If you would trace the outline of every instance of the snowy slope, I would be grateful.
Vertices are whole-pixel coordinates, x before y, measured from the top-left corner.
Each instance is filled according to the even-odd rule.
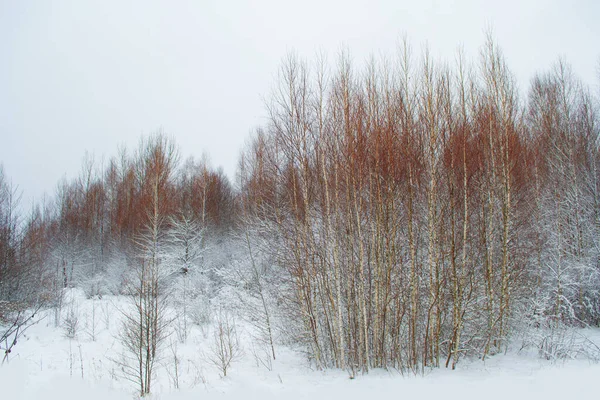
[[[557,364],[539,359],[534,355],[512,353],[491,357],[484,362],[463,360],[456,371],[443,369],[432,370],[424,376],[402,376],[396,371],[377,370],[350,380],[346,371],[313,371],[301,355],[289,349],[278,347],[278,357],[269,371],[255,356],[246,330],[241,330],[245,352],[244,357],[234,364],[226,378],[221,378],[216,367],[210,364],[207,356],[211,335],[196,328],[186,344],[178,344],[173,336],[172,344],[165,347],[157,370],[152,399],[214,399],[222,398],[250,400],[255,399],[320,399],[343,398],[347,400],[377,398],[510,399],[536,399],[593,398],[597,391],[595,381],[600,374],[600,366],[582,359]],[[78,316],[77,336],[71,340],[66,337],[64,326],[55,327],[53,314],[49,311],[44,320],[30,329],[15,349],[9,362],[0,368],[1,399],[43,399],[47,400],[104,399],[118,400],[136,398],[136,386],[122,377],[117,363],[121,350],[118,338],[120,311],[128,305],[123,298],[106,296],[101,300],[86,300],[80,292],[72,291],[63,310],[63,316],[72,308]],[[174,369],[176,353],[178,361],[178,376],[179,390],[175,388]],[[95,313],[95,342],[91,336],[92,317]],[[597,337],[598,332],[590,332]]]

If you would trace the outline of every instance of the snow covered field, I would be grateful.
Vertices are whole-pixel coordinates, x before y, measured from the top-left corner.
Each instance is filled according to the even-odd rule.
[[[194,328],[186,344],[177,343],[175,335],[162,350],[151,397],[155,399],[213,399],[222,398],[250,400],[255,399],[367,399],[371,398],[466,399],[537,399],[594,398],[597,394],[596,380],[600,375],[600,365],[584,360],[553,363],[540,359],[534,354],[518,353],[515,349],[507,354],[490,357],[484,362],[477,360],[463,360],[454,371],[442,368],[429,371],[423,376],[403,376],[396,371],[377,370],[350,380],[347,371],[314,371],[302,355],[282,346],[277,347],[277,359],[270,366],[261,355],[261,350],[253,347],[247,330],[240,325],[239,331],[245,355],[232,365],[227,377],[221,378],[218,369],[208,361],[212,336],[210,331]],[[63,311],[63,319],[71,309],[77,317],[76,337],[67,339],[65,326],[55,327],[52,310],[38,324],[30,328],[15,348],[8,362],[0,368],[0,399],[43,399],[47,400],[104,399],[116,400],[138,398],[135,384],[124,379],[118,365],[122,349],[118,338],[120,310],[128,303],[122,298],[106,296],[101,300],[86,300],[82,293],[73,291]],[[597,331],[589,330],[585,333],[599,343]]]

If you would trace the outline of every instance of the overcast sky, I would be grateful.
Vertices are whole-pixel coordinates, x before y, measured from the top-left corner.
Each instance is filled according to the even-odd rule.
[[[524,89],[534,73],[548,68],[560,56],[564,56],[583,80],[596,86],[600,36],[600,1],[389,1],[265,0],[243,1],[156,1],[98,0],[49,1],[0,0],[0,159],[9,177],[23,190],[25,203],[54,192],[58,179],[77,176],[85,150],[99,158],[115,155],[120,144],[134,150],[141,136],[161,129],[176,138],[184,157],[209,153],[213,166],[222,166],[230,178],[234,175],[238,154],[252,128],[264,123],[264,98],[271,91],[281,59],[291,50],[308,59],[321,49],[333,59],[341,47],[347,47],[355,61],[362,61],[372,53],[392,54],[399,38],[406,34],[415,48],[427,43],[434,56],[452,61],[459,45],[463,46],[469,58],[477,59],[486,28],[491,26],[511,68]]]

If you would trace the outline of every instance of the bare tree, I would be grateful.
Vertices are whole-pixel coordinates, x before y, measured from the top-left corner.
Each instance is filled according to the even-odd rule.
[[[238,360],[243,354],[243,350],[241,346],[236,328],[235,322],[232,316],[221,311],[217,318],[215,329],[213,335],[213,340],[208,351],[207,358],[213,365],[219,369],[223,377],[226,377],[229,369],[234,362]]]
[[[178,326],[177,330],[180,341],[186,342],[190,327],[190,303],[198,294],[192,289],[190,281],[204,273],[202,269],[202,261],[205,248],[204,238],[205,236],[205,229],[200,222],[193,220],[189,217],[183,214],[176,218],[171,219],[171,227],[167,236],[169,254],[168,255],[169,261],[175,269],[176,279],[173,286],[176,294],[173,298],[174,305],[176,309]]]
[[[138,169],[140,183],[147,194],[146,212],[148,221],[145,231],[140,234],[135,241],[138,252],[134,268],[134,275],[129,284],[130,295],[134,306],[124,313],[124,323],[121,338],[127,352],[122,364],[126,378],[136,382],[139,386],[141,397],[150,393],[155,364],[164,341],[168,334],[167,295],[165,285],[165,278],[170,272],[164,262],[165,254],[163,247],[165,243],[165,219],[168,212],[167,198],[173,172],[177,159],[177,154],[172,143],[162,135],[157,135],[142,143]]]
[[[2,363],[8,360],[10,355],[20,339],[27,329],[40,320],[39,312],[44,304],[43,289],[38,286],[41,281],[46,253],[46,231],[47,227],[41,215],[34,211],[23,227],[21,226],[19,205],[21,195],[17,188],[9,180],[5,174],[3,167],[0,163],[0,351],[2,355]]]

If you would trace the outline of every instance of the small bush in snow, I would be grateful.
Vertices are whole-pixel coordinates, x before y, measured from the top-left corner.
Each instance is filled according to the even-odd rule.
[[[238,360],[243,356],[243,351],[238,336],[234,319],[228,314],[220,313],[218,317],[213,335],[213,341],[209,350],[208,359],[213,365],[219,369],[223,377],[227,376],[227,373],[232,363]]]
[[[78,311],[75,307],[71,307],[63,321],[63,328],[65,337],[71,339],[75,338],[79,330],[79,315]]]

